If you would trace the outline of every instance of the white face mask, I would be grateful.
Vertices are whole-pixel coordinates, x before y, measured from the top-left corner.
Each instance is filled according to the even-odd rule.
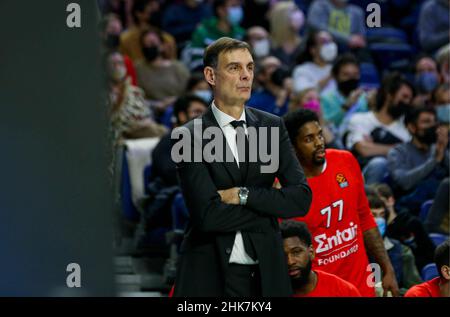
[[[212,98],[212,94],[211,90],[205,89],[207,90],[198,90],[193,92],[193,94],[197,96],[202,99],[208,104],[211,102]]]
[[[443,123],[450,123],[450,103],[448,104],[440,105],[435,107],[438,120]]]
[[[257,40],[253,45],[253,49],[255,56],[259,58],[264,57],[268,55],[270,50],[270,43],[268,39],[266,37],[265,39]]]
[[[127,70],[125,66],[121,66],[114,68],[111,74],[112,79],[118,82],[123,80],[125,77],[127,73]]]
[[[333,42],[329,42],[321,46],[320,51],[320,57],[326,62],[331,62],[336,58],[338,50],[337,44]]]

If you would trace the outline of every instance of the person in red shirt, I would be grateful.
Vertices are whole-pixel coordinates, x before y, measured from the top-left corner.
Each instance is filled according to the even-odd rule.
[[[356,160],[350,152],[331,149],[325,150],[324,138],[317,114],[309,110],[300,109],[285,115],[284,121],[297,156],[304,170],[309,185],[313,193],[313,200],[309,211],[306,216],[294,219],[303,222],[308,226],[313,238],[312,244],[315,251],[315,257],[312,265],[314,270],[318,269],[330,273],[334,274],[356,286],[363,297],[375,297],[374,285],[381,279],[381,272],[372,272],[372,268],[369,264],[366,250],[380,266],[383,273],[382,282],[385,297],[389,290],[393,296],[399,296],[399,291],[393,268],[385,249],[383,241],[367,202],[361,170]]]
[[[333,274],[318,270],[312,270],[312,261],[314,258],[314,251],[311,239],[311,235],[304,223],[291,220],[281,221],[280,228],[283,240],[284,250],[287,260],[289,273],[294,291],[294,297],[360,297],[361,295],[355,286]]]
[[[406,292],[405,297],[450,297],[450,268],[449,264],[450,260],[449,248],[450,244],[450,240],[447,240],[437,247],[435,251],[435,262],[439,272],[439,276],[431,280],[418,285],[416,285],[411,288]]]

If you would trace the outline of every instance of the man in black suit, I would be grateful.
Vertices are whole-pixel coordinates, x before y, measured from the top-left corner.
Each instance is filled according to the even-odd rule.
[[[182,190],[190,215],[190,219],[181,249],[174,292],[175,296],[292,296],[292,291],[277,218],[288,218],[305,215],[309,209],[312,197],[302,169],[295,155],[282,119],[273,115],[254,109],[245,107],[245,102],[250,98],[254,66],[250,48],[247,43],[229,38],[222,38],[209,45],[204,54],[204,76],[213,89],[214,100],[204,115],[199,118],[189,122],[173,134],[172,159],[177,162],[177,170]],[[196,151],[201,150],[212,142],[222,141],[226,152],[233,155],[212,162],[203,155],[201,160],[193,160]],[[190,135],[189,152],[182,160],[175,158],[177,135],[182,129]],[[220,131],[219,140],[209,140],[197,129],[200,122],[203,133],[206,129]],[[261,159],[262,151],[270,151],[274,170],[264,169],[267,160]],[[281,183],[282,189],[272,188],[275,178]],[[255,159],[251,157],[256,153],[260,155]],[[245,150],[241,152],[243,143]]]

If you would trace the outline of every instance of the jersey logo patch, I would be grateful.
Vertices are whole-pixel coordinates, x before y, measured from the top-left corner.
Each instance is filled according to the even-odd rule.
[[[345,176],[343,175],[345,174],[340,173],[336,175],[336,180],[339,186],[342,188],[348,187],[348,185],[349,185]]]

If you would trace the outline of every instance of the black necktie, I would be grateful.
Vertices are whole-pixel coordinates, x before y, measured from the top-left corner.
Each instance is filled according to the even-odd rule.
[[[236,137],[236,145],[238,149],[239,163],[239,168],[241,172],[243,182],[245,182],[246,176],[247,178],[249,155],[249,144],[248,139],[245,133],[244,125],[246,122],[242,120],[235,120],[230,123],[237,132]],[[241,232],[243,240],[245,251],[253,260],[257,259],[256,251],[247,232]],[[245,154],[239,151],[238,142],[242,142],[244,139],[244,148]],[[241,130],[236,128],[241,127]]]
[[[240,169],[243,182],[245,182],[247,176],[248,168],[249,146],[247,135],[245,133],[244,125],[246,122],[242,120],[235,120],[230,123],[236,131],[236,145],[238,150],[239,162],[239,169]],[[242,139],[244,143],[242,148]],[[241,151],[244,150],[244,153]],[[240,129],[236,128],[240,127]],[[238,143],[240,146],[239,148]]]

